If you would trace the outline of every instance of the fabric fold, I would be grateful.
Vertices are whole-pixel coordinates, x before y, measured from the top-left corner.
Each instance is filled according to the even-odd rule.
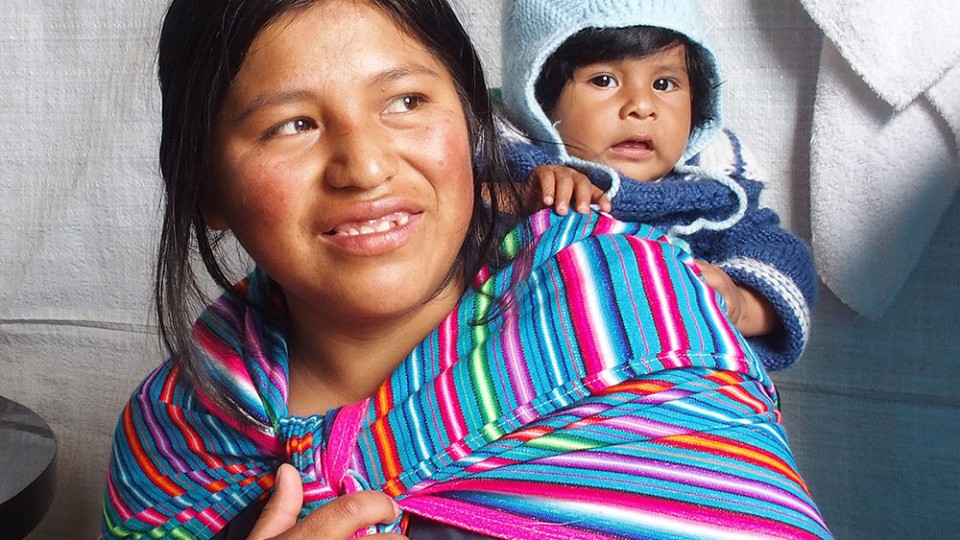
[[[907,12],[902,4],[865,1],[800,0],[825,35],[818,77],[811,143],[811,220],[813,252],[822,281],[847,305],[870,318],[880,318],[893,302],[922,254],[956,192],[960,176],[960,69],[959,3],[951,0],[921,0],[911,4]]]

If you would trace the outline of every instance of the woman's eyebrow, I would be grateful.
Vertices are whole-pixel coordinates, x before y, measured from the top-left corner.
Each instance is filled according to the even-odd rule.
[[[240,122],[260,108],[309,99],[313,95],[309,90],[296,89],[268,95],[259,96],[246,105],[235,117],[235,122]],[[417,65],[404,65],[377,73],[372,80],[373,84],[380,86],[386,85],[411,76],[422,75],[440,79],[440,74],[436,71],[425,66]]]
[[[292,102],[306,100],[313,94],[306,90],[297,89],[266,95],[262,95],[257,97],[245,106],[235,117],[235,122],[240,122],[257,110],[264,107],[279,105]]]
[[[431,77],[439,78],[441,75],[434,70],[422,65],[410,65],[408,64],[385,70],[377,74],[373,79],[374,84],[385,85],[410,76],[421,75],[425,75]]]

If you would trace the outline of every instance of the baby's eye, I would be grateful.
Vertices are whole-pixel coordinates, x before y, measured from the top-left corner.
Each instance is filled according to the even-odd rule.
[[[425,96],[414,94],[397,97],[389,102],[384,112],[389,113],[404,113],[413,111],[419,108],[426,102]]]
[[[668,91],[676,89],[677,86],[675,82],[669,79],[661,78],[656,80],[653,84],[653,88],[658,91]]]
[[[602,88],[611,88],[617,86],[617,82],[615,78],[611,75],[607,74],[603,74],[592,77],[589,81],[592,85]]]
[[[297,118],[285,122],[273,129],[268,134],[268,136],[286,136],[299,134],[316,128],[317,126],[315,122],[307,118]]]

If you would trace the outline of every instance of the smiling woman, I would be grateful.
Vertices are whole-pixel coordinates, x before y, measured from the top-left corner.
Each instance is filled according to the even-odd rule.
[[[125,409],[117,428],[103,515],[103,538],[349,538],[359,534],[440,538],[461,533],[503,538],[830,538],[792,462],[768,377],[689,256],[647,225],[622,223],[600,214],[509,216],[496,207],[515,193],[502,160],[481,67],[451,8],[442,0],[283,0],[255,2],[173,0],[159,44],[164,133],[159,151],[167,198],[156,285],[160,321],[172,356],[144,380]],[[186,307],[197,293],[189,255],[194,244],[223,293],[195,319]],[[218,240],[229,231],[256,263],[248,277],[231,284],[219,261]]]
[[[290,411],[305,416],[368,397],[401,360],[456,304],[464,287],[462,276],[449,276],[466,238],[473,202],[472,157],[464,112],[454,82],[440,61],[381,11],[365,3],[333,2],[282,15],[256,38],[219,110],[214,127],[214,198],[204,205],[203,218],[211,227],[230,230],[257,263],[283,291],[290,324],[288,343],[291,369]],[[368,358],[363,370],[355,370],[357,357]]]

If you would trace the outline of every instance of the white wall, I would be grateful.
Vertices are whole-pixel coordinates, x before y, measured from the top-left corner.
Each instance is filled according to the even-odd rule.
[[[60,442],[58,490],[52,510],[31,539],[89,538],[96,535],[104,476],[114,424],[128,394],[149,368],[163,359],[154,335],[149,294],[159,201],[155,158],[158,139],[158,104],[154,76],[155,42],[164,1],[6,0],[0,13],[0,302],[0,393],[34,408],[50,422]],[[796,367],[775,376],[783,394],[784,417],[801,469],[830,526],[840,538],[947,538],[960,536],[960,360],[960,277],[960,203],[955,201],[925,257],[887,315],[877,322],[859,318],[822,287],[810,348]],[[782,0],[702,0],[724,71],[727,124],[741,134],[769,173],[768,203],[780,211],[792,231],[809,239],[809,143],[821,34],[796,1]],[[458,9],[481,47],[493,84],[498,84],[499,0],[457,1]]]

